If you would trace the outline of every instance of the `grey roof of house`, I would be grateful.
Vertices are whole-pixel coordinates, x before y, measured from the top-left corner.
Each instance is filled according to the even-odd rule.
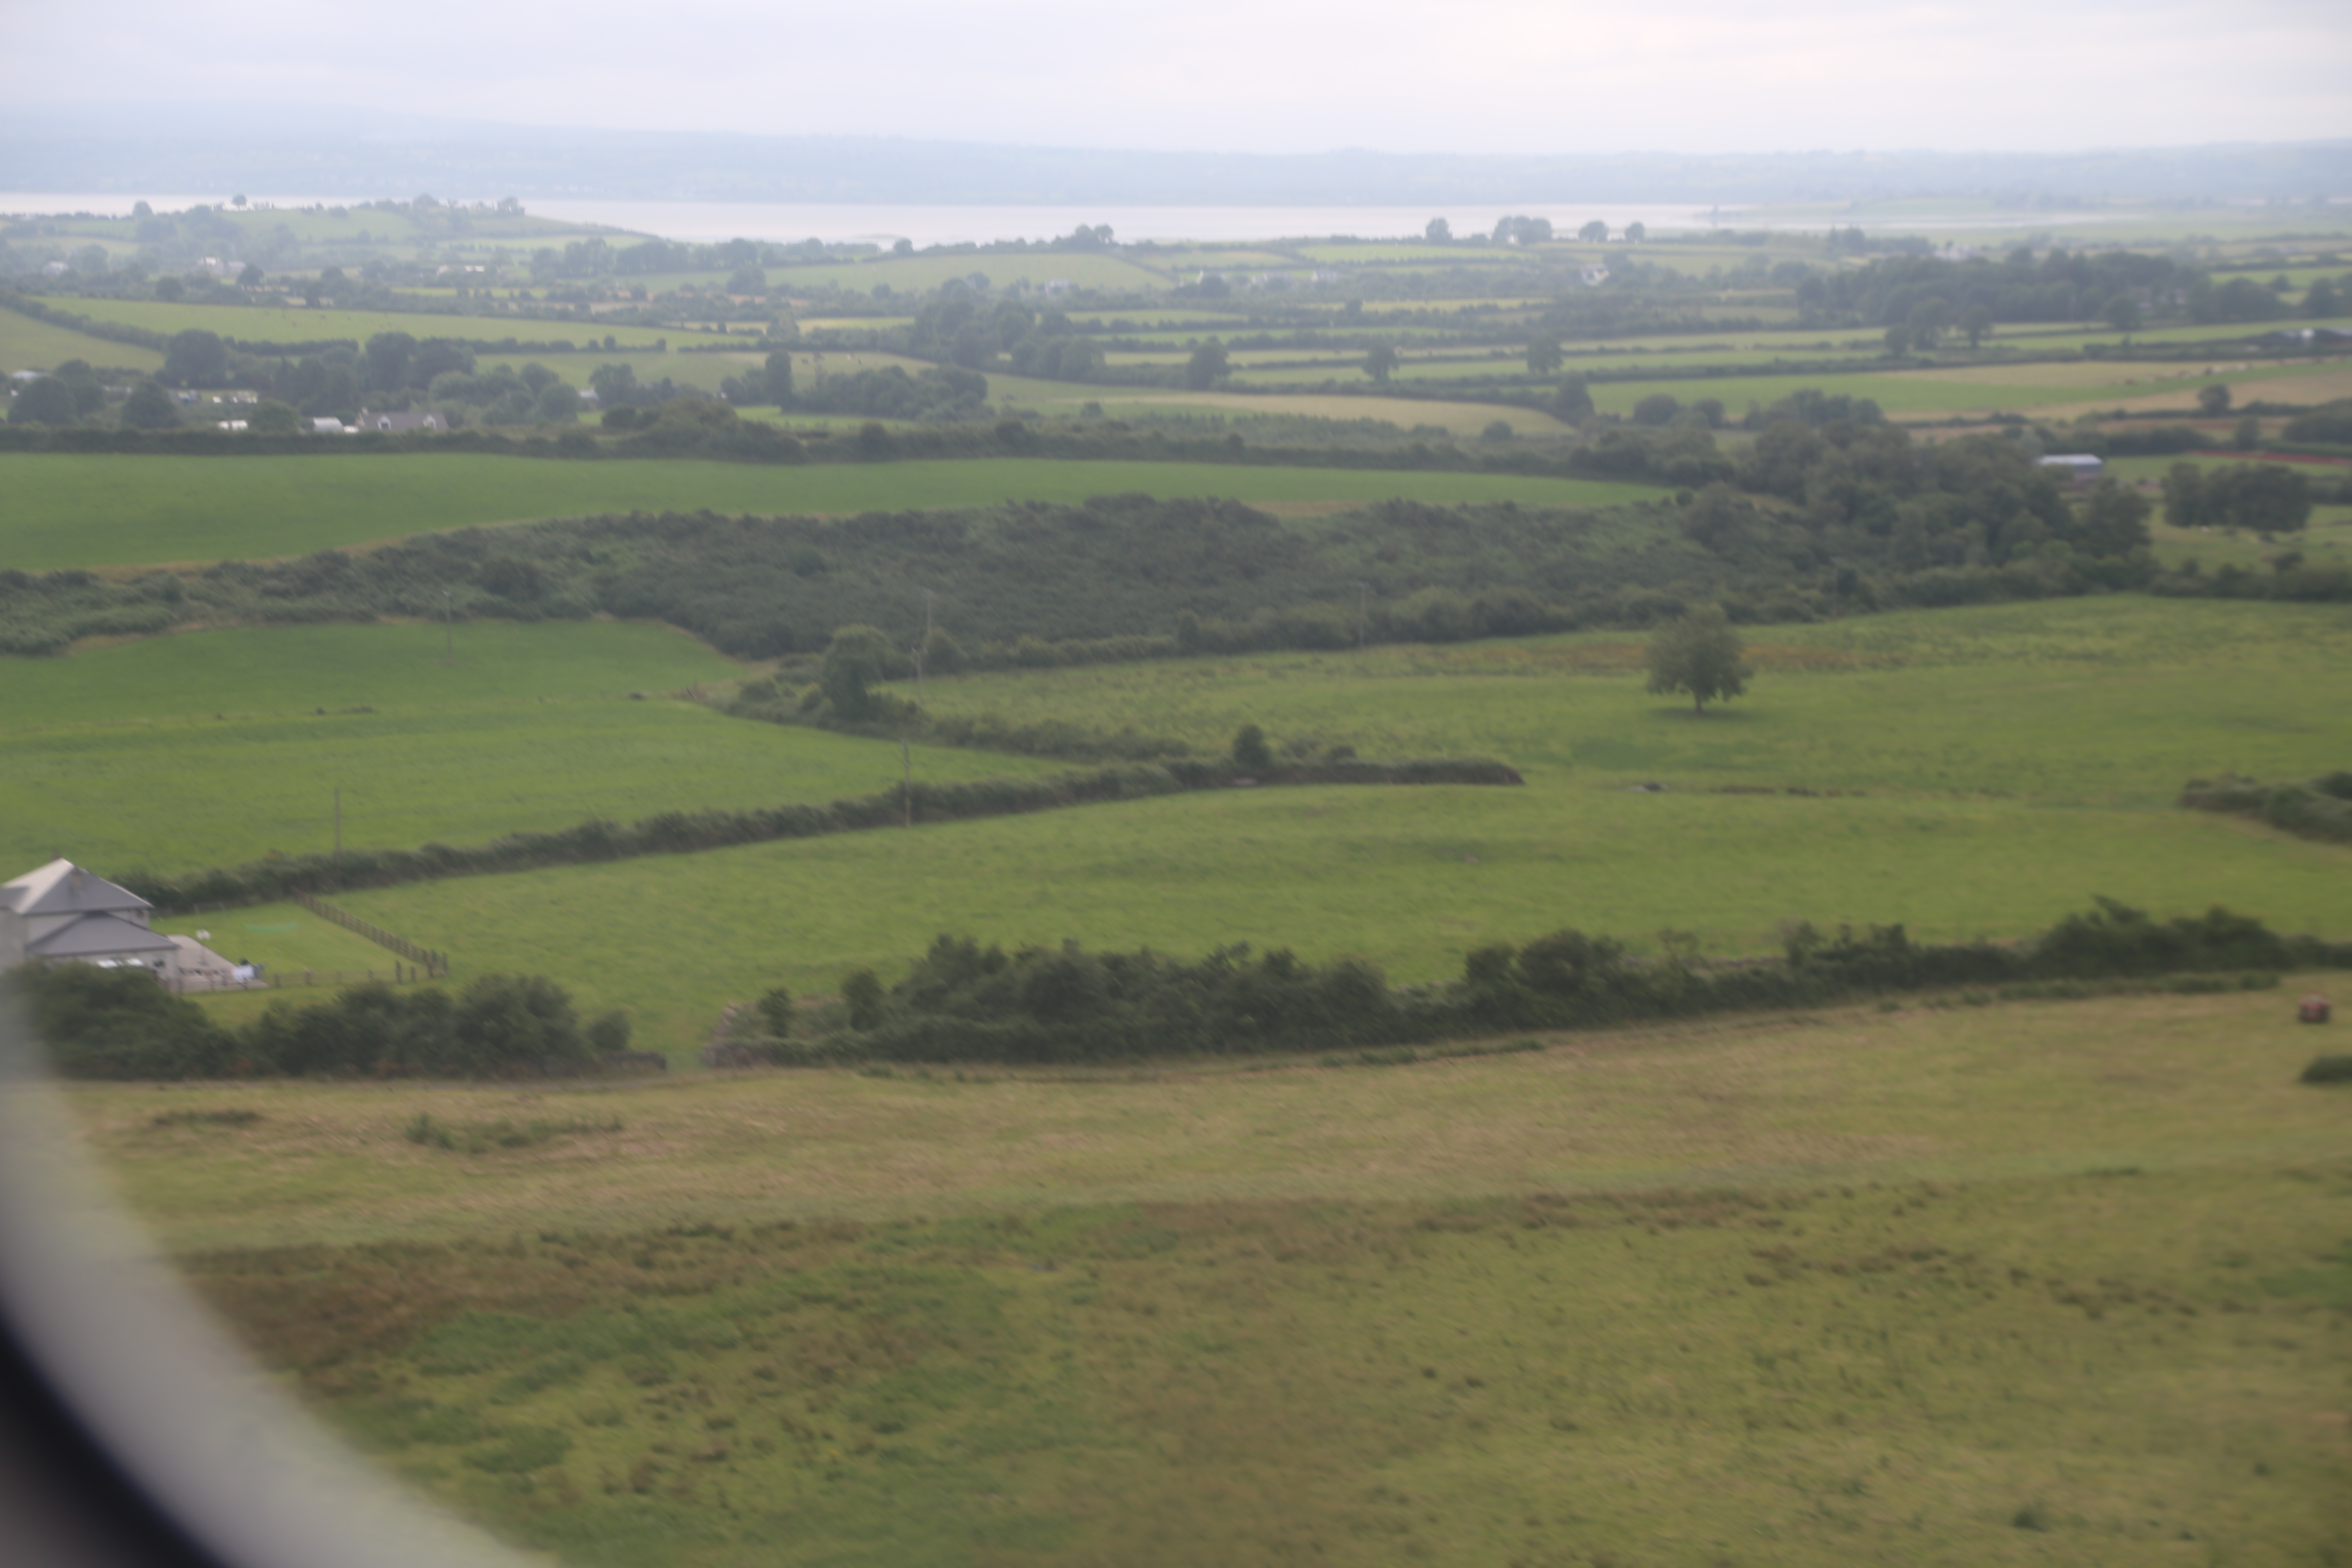
[[[61,858],[0,886],[0,908],[9,909],[20,916],[48,915],[89,911],[144,910],[152,908],[145,900]]]
[[[86,913],[69,923],[26,943],[28,955],[47,959],[70,959],[139,952],[175,952],[178,947],[168,936],[110,913]]]

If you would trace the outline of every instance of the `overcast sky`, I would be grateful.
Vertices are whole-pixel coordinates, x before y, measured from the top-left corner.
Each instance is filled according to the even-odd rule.
[[[1034,145],[1290,153],[1347,148],[1454,153],[1759,152],[1826,149],[2064,150],[2352,136],[2352,8],[2340,0],[1859,3],[1855,0],[1478,0],[1380,5],[1351,0],[1200,0],[1147,5],[1097,0],[793,5],[786,0],[709,0],[679,8],[604,0],[521,6],[508,0],[400,0],[385,5],[120,0],[88,7],[8,0],[0,95],[20,106],[84,97],[91,113],[128,99],[318,104],[527,123],[782,133],[891,134]],[[289,137],[333,136],[333,114],[293,116]]]

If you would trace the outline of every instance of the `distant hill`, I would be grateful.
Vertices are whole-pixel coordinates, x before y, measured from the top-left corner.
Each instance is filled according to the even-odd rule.
[[[1654,153],[1501,156],[1336,152],[1286,155],[1088,150],[864,137],[768,136],[555,128],[383,116],[329,139],[287,129],[331,121],[291,107],[270,118],[210,107],[156,105],[106,113],[16,109],[0,112],[0,190],[96,193],[234,190],[367,198],[426,191],[449,198],[518,197],[859,203],[1232,205],[1607,201],[1744,204],[1989,195],[2026,208],[2098,199],[2181,202],[2352,196],[2352,141],[2052,153],[1806,152],[1711,155]],[[200,139],[170,129],[194,121],[207,125]]]

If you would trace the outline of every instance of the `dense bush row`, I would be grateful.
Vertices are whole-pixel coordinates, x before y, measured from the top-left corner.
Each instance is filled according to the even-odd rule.
[[[2282,829],[2306,837],[2341,841],[2352,840],[2352,771],[2338,771],[2299,783],[2268,784],[2232,775],[2189,781],[2179,801],[2187,807],[2252,816]]]
[[[2140,498],[2113,488],[2072,507],[2011,442],[1982,437],[1922,452],[1885,426],[1786,425],[1767,432],[1738,467],[1740,482],[1778,500],[1761,505],[1728,484],[1600,513],[1388,501],[1339,516],[1286,522],[1233,501],[1103,496],[1076,507],[1016,502],[984,510],[871,514],[849,520],[636,514],[425,535],[383,549],[115,580],[83,572],[0,573],[0,652],[44,654],[91,635],[143,635],[183,625],[439,617],[448,595],[458,616],[531,619],[608,614],[667,620],[743,658],[818,652],[843,624],[874,624],[904,648],[919,635],[925,603],[908,584],[937,583],[936,623],[982,667],[1161,657],[1176,652],[1342,647],[1653,624],[1693,601],[1722,602],[1736,621],[1801,621],[1863,609],[2032,597],[2130,587],[2150,579]],[[1656,433],[1669,446],[1705,431]]]
[[[1236,776],[1232,764],[1171,757],[1157,763],[1127,763],[1030,779],[1003,778],[947,783],[918,782],[879,794],[822,805],[791,805],[741,811],[667,812],[625,825],[593,820],[554,832],[518,832],[486,844],[457,847],[431,843],[416,849],[347,849],[338,854],[287,856],[167,877],[134,870],[117,879],[123,886],[164,909],[270,902],[299,893],[319,894],[441,879],[701,850],[924,822],[956,821],[1225,786]],[[1258,783],[1518,784],[1519,775],[1503,764],[1474,759],[1381,763],[1342,760],[1269,771]]]
[[[1686,935],[1661,932],[1662,957],[1634,958],[1621,942],[1571,930],[1469,953],[1461,978],[1444,985],[1393,989],[1373,964],[1346,957],[1314,965],[1282,949],[1256,955],[1242,944],[1190,963],[1149,952],[1089,954],[1076,943],[1013,952],[944,934],[889,988],[867,970],[845,977],[838,1005],[803,1013],[781,990],[765,996],[725,1050],[728,1061],[1097,1063],[1151,1058],[1393,1046],[1523,1029],[1571,1029],[1724,1011],[1822,1005],[1874,994],[1950,986],[2008,986],[2352,966],[2352,945],[2273,934],[2261,921],[2215,908],[2200,917],[2159,921],[2105,899],[2021,946],[1913,944],[1899,925],[1828,938],[1806,925],[1790,930],[1781,960],[1706,964]],[[540,976],[484,975],[457,994],[366,985],[302,1009],[277,1002],[256,1022],[233,1029],[140,973],[71,965],[19,968],[7,978],[63,1076],[107,1079],[183,1079],[274,1075],[520,1077],[627,1066],[628,1019],[614,1012],[583,1026],[563,990]]]
[[[1441,986],[1392,989],[1374,965],[1351,958],[1314,965],[1282,949],[1260,954],[1237,945],[1190,963],[1150,952],[1089,953],[1075,943],[1012,952],[945,934],[890,988],[862,970],[844,981],[841,1006],[815,1015],[816,1029],[796,1034],[792,1008],[765,1006],[770,1036],[757,1049],[780,1062],[1099,1062],[1163,1056],[1236,1054],[1408,1044],[1519,1029],[1570,1029],[1732,1010],[1814,1005],[1875,994],[1939,987],[2004,985],[2352,965],[2352,944],[2278,936],[2257,921],[2216,908],[2199,917],[2160,921],[2105,899],[2021,945],[1913,943],[1899,925],[1828,936],[1802,924],[1786,933],[1784,957],[1769,962],[1704,963],[1685,934],[1661,932],[1662,956],[1638,959],[1617,941],[1564,929],[1516,948],[1496,944],[1469,953],[1460,978]]]
[[[390,1077],[510,1077],[583,1072],[627,1047],[631,1029],[625,1015],[612,1012],[583,1026],[566,992],[543,977],[493,974],[478,978],[455,995],[435,986],[403,992],[380,983],[344,991],[330,1001],[299,1008],[275,1001],[258,1019],[238,1027],[222,1025],[199,1005],[167,992],[143,973],[65,964],[19,967],[5,978],[24,1004],[58,1073],[69,1078],[138,1079],[303,1075]]]

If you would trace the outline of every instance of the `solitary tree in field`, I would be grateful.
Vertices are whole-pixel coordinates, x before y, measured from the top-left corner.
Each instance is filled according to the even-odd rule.
[[[1530,337],[1527,351],[1527,363],[1530,374],[1540,375],[1549,374],[1558,371],[1563,362],[1563,350],[1557,335],[1549,331],[1540,331]]]
[[[180,423],[178,409],[172,396],[152,380],[143,380],[134,386],[122,406],[121,416],[123,425],[135,428],[160,429],[173,427]],[[248,427],[260,429],[257,411]],[[264,408],[283,407],[283,405],[263,404]]]
[[[1706,700],[1727,700],[1742,694],[1751,671],[1743,660],[1743,642],[1720,605],[1701,605],[1655,631],[1647,650],[1648,690],[1654,693],[1688,692],[1694,699],[1694,713],[1703,713]]]
[[[2218,384],[2200,388],[2196,396],[2200,412],[2209,416],[2218,416],[2229,409],[2232,401],[2231,390],[2225,384]]]
[[[1608,235],[1608,225],[1602,220],[1592,220],[1582,226],[1578,234],[1579,240],[1591,243],[1601,243],[1606,241]]]
[[[1393,346],[1384,343],[1375,345],[1367,352],[1363,363],[1364,371],[1378,383],[1386,383],[1399,362],[1399,355]]]
[[[1186,384],[1195,390],[1207,388],[1224,379],[1229,374],[1230,363],[1227,352],[1218,340],[1213,338],[1194,350],[1187,364],[1185,374]]]
[[[835,713],[853,721],[872,717],[877,705],[869,688],[888,678],[895,658],[895,648],[885,633],[869,626],[848,626],[836,630],[824,658],[818,682],[822,693]]]
[[[8,411],[10,424],[40,424],[69,426],[79,422],[73,394],[65,382],[54,376],[45,376],[26,384],[16,395]]]
[[[1646,225],[1638,221],[1628,224],[1623,232],[1623,237],[1629,243],[1639,244],[1646,241]]]
[[[1451,243],[1454,237],[1448,220],[1443,216],[1431,219],[1425,228],[1425,237],[1430,243],[1444,244]]]

